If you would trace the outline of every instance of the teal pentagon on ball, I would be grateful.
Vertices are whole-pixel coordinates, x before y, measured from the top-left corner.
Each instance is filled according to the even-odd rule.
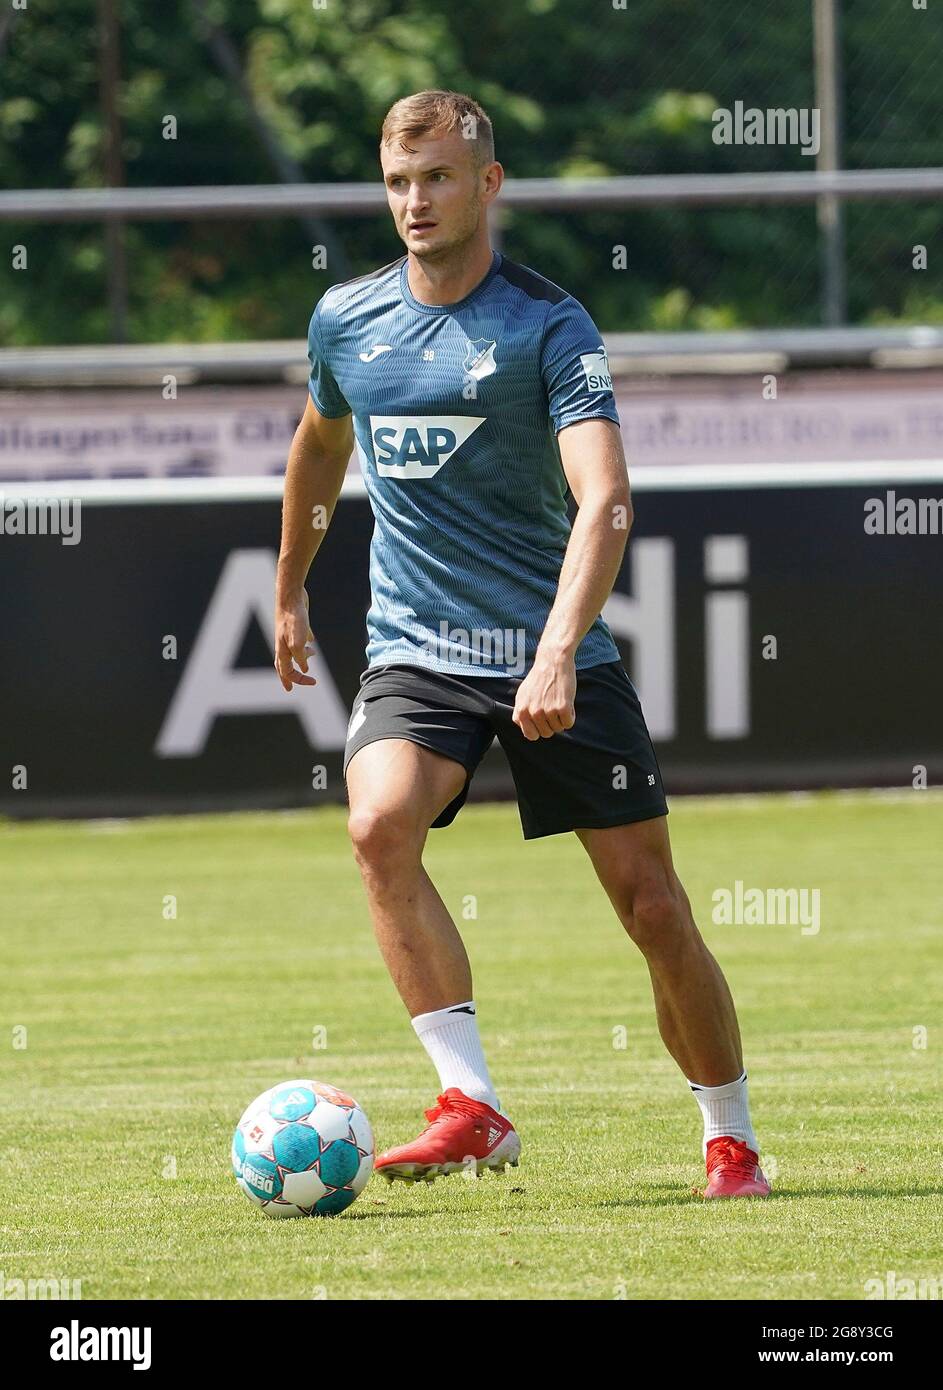
[[[322,1216],[336,1215],[343,1211],[355,1200],[356,1195],[350,1188],[341,1188],[322,1197],[314,1206],[313,1212]]]
[[[276,1164],[262,1154],[248,1154],[243,1162],[241,1177],[241,1181],[256,1198],[262,1201],[269,1201],[281,1195],[282,1187],[282,1180]]]
[[[326,1187],[341,1188],[350,1183],[357,1174],[360,1164],[360,1153],[354,1144],[344,1140],[335,1140],[321,1153],[318,1171]]]
[[[320,1139],[317,1131],[307,1124],[296,1122],[287,1124],[274,1136],[272,1143],[272,1153],[280,1168],[290,1172],[299,1172],[312,1167],[318,1160],[321,1150]]]
[[[273,1094],[269,1103],[269,1110],[274,1118],[287,1121],[297,1121],[309,1115],[317,1102],[313,1091],[305,1087],[296,1085],[279,1088]]]

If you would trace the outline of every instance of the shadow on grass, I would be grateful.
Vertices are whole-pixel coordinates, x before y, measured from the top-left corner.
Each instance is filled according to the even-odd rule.
[[[411,1219],[426,1218],[444,1213],[445,1207],[426,1207],[421,1209],[391,1209],[387,1208],[367,1209],[362,1208],[340,1214],[340,1219],[347,1221],[361,1221],[373,1219],[387,1220],[392,1218],[397,1219],[407,1218]]]
[[[656,1188],[642,1195],[604,1200],[593,1204],[598,1209],[628,1208],[679,1207],[695,1204],[708,1205],[699,1191],[683,1190],[676,1188]],[[710,1205],[725,1205],[732,1202],[741,1203],[769,1203],[772,1199],[794,1194],[783,1192],[774,1188],[769,1197],[763,1198],[757,1197],[712,1199]]]
[[[844,1188],[825,1184],[815,1185],[808,1184],[781,1188],[773,1187],[772,1194],[804,1199],[813,1198],[844,1199],[874,1198],[898,1199],[920,1197],[938,1197],[943,1195],[943,1185],[918,1186],[872,1187],[857,1186]]]
[[[943,1196],[943,1185],[887,1187],[868,1187],[858,1186],[851,1188],[823,1185],[796,1185],[787,1187],[775,1185],[767,1198],[750,1197],[740,1198],[712,1199],[710,1205],[725,1205],[731,1202],[765,1203],[787,1200],[827,1199],[831,1201],[838,1199],[853,1200],[875,1198],[895,1199],[910,1198],[933,1198]],[[699,1192],[664,1187],[651,1189],[643,1195],[605,1200],[594,1204],[598,1208],[633,1208],[683,1206],[693,1202],[705,1203]]]

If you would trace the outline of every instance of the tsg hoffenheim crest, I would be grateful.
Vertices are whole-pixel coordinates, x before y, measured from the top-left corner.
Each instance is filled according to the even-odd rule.
[[[467,374],[474,379],[479,381],[493,374],[496,370],[495,354],[496,342],[483,339],[468,340],[468,350],[463,366]]]

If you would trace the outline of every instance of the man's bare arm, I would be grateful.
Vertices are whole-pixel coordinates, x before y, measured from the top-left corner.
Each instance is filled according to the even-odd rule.
[[[353,447],[352,416],[330,419],[318,413],[309,395],[304,413],[290,447],[286,470],[282,522],[282,537],[276,577],[275,666],[284,689],[290,692],[294,684],[311,685],[316,681],[308,673],[308,644],[314,639],[308,621],[308,600],[304,585],[310,566],[330,523]]]
[[[558,438],[564,473],[579,507],[563,562],[556,596],[537,649],[534,664],[518,690],[513,718],[528,739],[546,738],[571,727],[575,721],[575,651],[608,599],[621,565],[633,513],[626,465],[619,426],[610,420],[598,419],[578,422],[560,431]]]

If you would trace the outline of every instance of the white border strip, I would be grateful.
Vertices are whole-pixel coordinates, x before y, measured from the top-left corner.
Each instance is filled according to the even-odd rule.
[[[800,487],[830,485],[853,485],[876,482],[943,481],[943,459],[923,459],[919,460],[797,462],[775,462],[751,464],[701,464],[667,465],[657,464],[629,467],[632,489],[636,491],[717,489],[751,487]]]
[[[943,460],[937,459],[853,462],[663,465],[659,464],[630,466],[631,487],[635,493],[664,490],[710,490],[752,487],[806,487],[876,483],[892,485],[920,482],[943,483]],[[0,481],[0,498],[71,498],[90,504],[175,503],[281,500],[285,481],[279,477],[216,477],[169,479],[163,478],[38,481]],[[341,497],[362,497],[367,494],[363,477],[352,473],[344,481]]]

